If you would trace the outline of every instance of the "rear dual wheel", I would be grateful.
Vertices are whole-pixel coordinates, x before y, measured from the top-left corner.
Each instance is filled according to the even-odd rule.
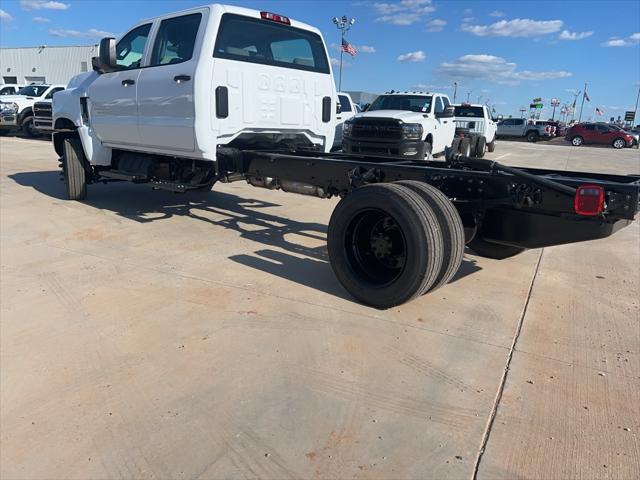
[[[461,221],[452,203],[439,190],[419,182],[398,182],[367,185],[358,189],[343,199],[333,212],[328,229],[328,251],[331,265],[339,281],[350,294],[365,304],[382,309],[401,304],[447,283],[459,268],[464,248],[464,236]]]

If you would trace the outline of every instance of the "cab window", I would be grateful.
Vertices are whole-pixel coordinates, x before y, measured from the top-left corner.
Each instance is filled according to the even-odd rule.
[[[136,28],[125,35],[118,43],[116,47],[116,63],[123,69],[131,69],[140,68],[146,44],[149,34],[151,28],[151,24],[146,24]]]
[[[57,87],[53,89],[45,96],[45,99],[52,99],[54,94],[59,91],[64,90],[64,88],[62,87]]]
[[[444,105],[443,105],[441,97],[436,97],[436,100],[434,108],[434,113],[442,113],[444,110]]]
[[[160,23],[153,50],[151,61],[151,66],[174,64],[185,62],[192,58],[202,14],[197,13],[164,20]]]
[[[1,89],[0,90],[0,95],[12,95],[16,92],[15,91],[14,87],[5,87]]]
[[[341,112],[350,112],[352,109],[351,104],[347,96],[343,95],[338,95]]]
[[[326,52],[321,37],[315,33],[288,25],[264,19],[258,19],[229,13],[223,14],[215,46],[213,56],[231,60],[304,70],[328,74],[330,70]]]

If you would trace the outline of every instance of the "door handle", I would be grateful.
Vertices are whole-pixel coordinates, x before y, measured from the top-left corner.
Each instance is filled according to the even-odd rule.
[[[177,75],[172,79],[177,83],[179,83],[189,81],[191,80],[191,76],[187,75]]]
[[[135,84],[135,81],[131,79],[124,79],[126,80],[122,80],[122,82],[121,82],[123,86],[127,87]]]

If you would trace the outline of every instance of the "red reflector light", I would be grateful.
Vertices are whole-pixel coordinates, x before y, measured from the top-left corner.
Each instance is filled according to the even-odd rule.
[[[289,18],[281,15],[268,12],[260,12],[261,18],[263,19],[270,20],[275,22],[282,23],[288,25],[292,24],[291,23]]]
[[[582,185],[577,188],[574,199],[574,208],[577,214],[588,216],[594,216],[602,213],[604,205],[604,188],[596,185]]]

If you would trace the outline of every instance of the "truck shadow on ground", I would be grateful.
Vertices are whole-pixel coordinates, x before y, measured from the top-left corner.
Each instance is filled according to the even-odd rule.
[[[90,186],[89,197],[81,203],[98,209],[111,211],[122,217],[142,223],[156,222],[178,216],[186,217],[238,232],[241,237],[271,248],[262,248],[250,254],[240,253],[228,257],[231,261],[343,298],[352,299],[338,283],[329,265],[326,243],[327,226],[321,223],[300,221],[274,214],[267,210],[281,205],[253,198],[247,198],[215,190],[205,193],[176,194],[164,191],[154,191],[147,187],[121,182],[114,182],[107,186],[99,184]],[[30,187],[43,194],[59,200],[65,200],[65,190],[58,171],[19,172],[8,177],[20,185]],[[474,260],[465,256],[461,267],[450,283],[481,270]]]

